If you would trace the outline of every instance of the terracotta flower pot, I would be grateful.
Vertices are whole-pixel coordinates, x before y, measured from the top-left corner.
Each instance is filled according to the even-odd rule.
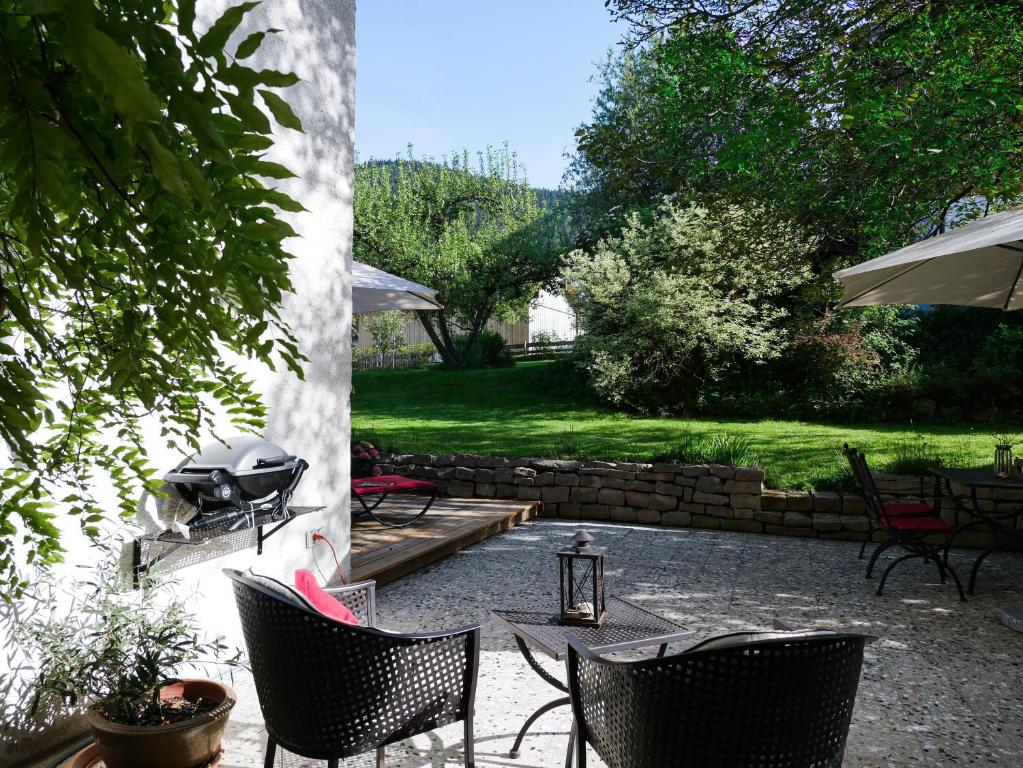
[[[89,712],[88,719],[98,749],[106,768],[198,768],[209,763],[218,750],[232,708],[236,701],[235,693],[229,686],[215,681],[202,679],[185,679],[161,689],[161,698],[165,700],[180,697],[191,699],[201,698],[219,702],[218,706],[210,712],[173,724],[150,726],[123,725],[108,720],[94,710]]]

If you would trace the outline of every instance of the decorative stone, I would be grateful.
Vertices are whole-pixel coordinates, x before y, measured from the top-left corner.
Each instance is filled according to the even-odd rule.
[[[517,486],[517,496],[519,499],[535,501],[541,499],[541,490],[540,488],[525,486]]]
[[[733,518],[734,514],[732,508],[727,506],[716,506],[708,505],[705,509],[705,514],[713,517],[722,518]]]
[[[863,516],[842,514],[840,517],[843,529],[865,533],[869,530],[869,520]]]
[[[812,527],[812,519],[810,515],[804,512],[790,511],[784,512],[784,525],[790,527]]]
[[[636,510],[630,507],[622,506],[609,506],[610,515],[610,519],[621,522],[637,522],[638,518]]]
[[[692,514],[687,511],[670,511],[664,512],[661,516],[661,524],[666,526],[679,527],[689,527],[692,523]]]
[[[686,477],[698,477],[708,475],[710,472],[708,465],[685,465],[680,468],[679,473]]]
[[[457,480],[466,481],[471,481],[475,479],[475,470],[468,467],[460,466],[455,469],[454,475]]]
[[[572,486],[579,486],[579,475],[572,473],[557,473],[555,476],[555,485]]]
[[[761,508],[765,510],[778,511],[784,511],[787,507],[787,496],[784,491],[772,490],[764,490],[761,494]]]
[[[543,472],[536,475],[534,479],[535,485],[539,487],[552,486],[554,485],[554,478],[555,476],[553,472]]]
[[[811,527],[772,526],[768,524],[765,528],[765,532],[771,534],[778,535],[813,538],[817,536],[816,531]]]
[[[697,528],[716,529],[720,528],[721,519],[712,516],[696,514],[692,516],[692,526]]]
[[[647,472],[637,472],[636,477],[637,481],[644,481],[649,482],[664,481],[669,482],[673,480],[676,474],[672,472],[663,472],[649,471]]]
[[[535,483],[535,479],[532,477],[515,477],[515,485],[526,486],[533,486]]]
[[[580,506],[581,512],[581,516],[586,519],[604,520],[609,519],[610,515],[609,507],[607,505],[595,504],[583,504]]]
[[[537,471],[531,468],[522,466],[513,467],[513,474],[515,478],[535,478]]]
[[[692,514],[703,514],[705,509],[705,505],[687,502],[679,502],[678,510]]]
[[[814,528],[819,531],[838,531],[842,530],[841,516],[836,513],[815,513],[812,517]]]
[[[602,478],[596,476],[584,475],[579,475],[580,486],[590,488],[597,488],[601,487],[601,482]]]
[[[765,479],[765,474],[763,470],[757,467],[737,467],[735,475],[735,480],[741,482],[753,482],[762,484]]]
[[[755,494],[759,495],[762,491],[762,484],[759,482],[752,482],[733,480],[725,481],[724,488],[725,492],[730,493]]]
[[[435,455],[425,454],[414,454],[410,463],[417,465],[433,465],[435,459]]]
[[[478,466],[478,457],[471,455],[455,455],[453,459],[454,464],[460,467],[474,467]]]
[[[724,483],[721,478],[710,475],[699,478],[696,483],[696,490],[709,493],[719,493],[724,490]]]
[[[676,484],[694,489],[699,478],[697,477],[688,477],[682,474],[675,474],[673,482]]]
[[[709,473],[722,479],[735,479],[736,469],[734,466],[726,465],[708,465]]]
[[[454,480],[449,482],[448,487],[448,492],[451,496],[467,498],[471,498],[474,494],[475,490],[475,486],[473,483],[460,480]]]
[[[683,497],[688,489],[682,486],[667,482],[660,481],[655,484],[654,489],[658,494],[677,497]]]
[[[517,498],[518,488],[513,484],[498,484],[496,490],[496,497],[500,499],[512,499]]]
[[[625,491],[634,491],[651,492],[655,490],[655,486],[654,483],[640,480],[630,480],[625,482]]]
[[[755,520],[770,525],[782,525],[784,520],[784,513],[780,511],[769,511],[763,510],[754,514]]]
[[[623,506],[625,503],[625,492],[621,490],[606,488],[601,488],[598,493],[598,503],[607,504],[611,506]]]
[[[659,524],[661,520],[661,512],[649,509],[637,509],[637,522],[644,524]]]
[[[693,501],[697,503],[707,504],[719,506],[723,506],[729,504],[729,497],[721,494],[705,493],[700,491],[696,491],[693,496]]]
[[[516,468],[503,467],[494,470],[493,473],[495,481],[499,483],[513,483],[515,479]],[[535,471],[533,475],[535,478]]]
[[[454,465],[454,455],[450,454],[438,454],[434,460],[434,466],[439,467],[448,467]]]
[[[866,515],[866,500],[861,495],[844,495],[842,499],[842,510],[844,514],[861,515]]]
[[[598,489],[594,488],[578,487],[572,487],[570,491],[570,500],[574,502],[585,503],[596,503],[598,499]]]
[[[813,509],[815,512],[838,513],[842,512],[842,501],[840,496],[836,492],[816,491],[812,494],[813,500]]]
[[[809,512],[812,508],[812,500],[809,493],[801,492],[789,492],[786,497],[786,509],[792,511],[805,511]]]
[[[677,497],[654,493],[649,496],[648,505],[650,509],[661,511],[668,511],[676,509],[678,504],[678,499]]]
[[[651,468],[651,471],[655,473],[674,474],[682,472],[687,468],[683,465],[668,463],[654,463]]]
[[[764,525],[753,520],[743,519],[721,519],[720,524],[721,530],[737,531],[751,533],[761,533]]]
[[[393,458],[393,463],[400,466],[405,465],[414,464],[413,456],[409,454],[402,454],[400,455],[395,455]]]
[[[508,460],[502,457],[479,456],[477,466],[495,468],[504,466],[507,461]]]
[[[570,495],[570,489],[565,486],[551,486],[542,488],[541,499],[546,503],[560,503],[569,501]]]
[[[637,491],[625,491],[625,501],[629,506],[638,507],[647,507],[650,497],[649,493]]]
[[[613,477],[599,477],[601,487],[622,490],[625,488],[626,481],[622,479]]]
[[[475,495],[479,497],[490,498],[494,497],[496,494],[496,485],[489,483],[477,483],[475,487]]]
[[[733,508],[733,515],[735,519],[746,519],[753,520],[756,516],[757,510],[744,508]]]
[[[564,518],[579,519],[581,516],[581,512],[580,505],[575,503],[560,503],[558,509],[558,516]]]
[[[577,472],[583,467],[580,461],[575,461],[541,459],[532,462],[532,467],[538,471]]]
[[[476,469],[472,478],[478,483],[489,483],[495,481],[495,474],[494,470],[486,469]]]
[[[753,509],[759,509],[761,506],[761,497],[759,493],[755,494],[748,494],[734,493],[730,495],[730,502],[732,506],[739,507],[743,507]]]

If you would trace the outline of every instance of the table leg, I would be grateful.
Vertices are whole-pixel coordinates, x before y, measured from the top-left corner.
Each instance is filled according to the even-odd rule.
[[[667,643],[660,645],[657,655],[657,658],[661,658],[664,657],[668,647]]]
[[[521,728],[509,753],[509,757],[515,760],[519,755],[522,742],[532,724],[541,716],[547,712],[560,706],[569,705],[571,701],[570,697],[566,696],[548,702],[531,714]],[[540,677],[551,685],[564,693],[568,693],[568,687],[542,667],[532,654],[528,646],[520,637],[516,636],[515,639],[520,652],[529,665]],[[575,727],[573,720],[573,736]]]
[[[565,764],[565,768],[572,768],[572,760],[574,748],[576,746],[577,736],[577,726],[575,720],[573,719],[567,751]],[[579,744],[577,748],[582,749],[586,747],[582,744]]]

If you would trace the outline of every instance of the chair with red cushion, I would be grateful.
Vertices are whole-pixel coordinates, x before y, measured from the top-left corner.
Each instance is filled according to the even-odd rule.
[[[903,498],[911,498],[916,500],[911,502],[891,501],[882,501],[886,517],[935,517],[936,513],[931,505],[920,501],[925,495],[922,478],[920,489],[901,491],[890,491],[886,494],[896,499]],[[853,473],[865,496],[868,495],[868,484],[876,494],[877,488],[869,469],[865,469],[869,479],[865,481],[861,478],[856,449],[845,444],[842,452],[846,456]],[[863,540],[858,557],[863,560],[867,544],[874,540],[877,532],[885,529],[876,523],[874,516],[868,514],[868,529]],[[876,498],[881,498],[878,493]],[[865,467],[865,457],[863,461]]]
[[[948,552],[955,529],[940,517],[937,499],[933,507],[923,502],[898,503],[884,502],[866,462],[865,455],[846,445],[843,450],[864,493],[868,514],[872,523],[871,538],[874,529],[886,532],[887,539],[876,548],[869,561],[866,573],[866,578],[872,578],[875,564],[883,552],[896,546],[906,552],[889,564],[883,575],[876,594],[881,595],[888,576],[895,567],[906,560],[921,558],[935,563],[943,584],[951,574],[962,600],[966,599],[958,576],[948,563]],[[943,544],[935,544],[927,539],[937,537],[943,540]]]
[[[367,514],[382,525],[399,528],[411,525],[425,515],[434,501],[438,492],[437,485],[428,481],[414,479],[398,475],[381,475],[364,478],[351,479],[351,488],[353,496],[357,498],[362,507],[360,514]],[[426,503],[416,514],[410,516],[403,510],[398,513],[384,515],[376,511],[391,494],[424,494],[428,496]],[[365,498],[379,496],[371,504],[367,504]]]
[[[334,620],[320,611],[299,592],[275,579],[226,568],[223,573],[232,579],[250,666],[268,737],[264,767],[272,768],[278,746],[304,758],[326,761],[328,768],[338,768],[344,759],[375,751],[377,768],[384,768],[384,747],[459,721],[463,724],[465,767],[475,766],[473,735],[474,704],[479,661],[480,628],[478,624],[449,631],[407,634],[376,629],[373,582],[366,582],[325,590],[355,613],[358,624]]]

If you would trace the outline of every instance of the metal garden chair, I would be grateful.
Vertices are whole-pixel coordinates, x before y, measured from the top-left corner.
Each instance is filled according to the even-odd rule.
[[[935,563],[942,583],[946,583],[948,575],[952,576],[962,601],[967,601],[960,580],[954,569],[948,563],[948,554],[955,531],[954,527],[939,517],[939,499],[933,499],[933,506],[924,502],[901,504],[885,502],[868,467],[864,454],[846,446],[844,450],[864,494],[868,513],[873,529],[883,531],[888,538],[876,547],[868,563],[866,578],[872,578],[874,566],[883,552],[894,547],[902,549],[905,553],[890,563],[884,571],[876,593],[881,596],[888,577],[895,567],[908,560],[918,558]],[[932,543],[937,537],[942,543]]]
[[[826,632],[790,633],[743,633],[715,638],[677,655],[630,662],[611,661],[593,653],[569,635],[568,677],[579,742],[576,752],[578,768],[585,768],[587,742],[610,768],[763,768],[838,768],[842,761],[862,665],[866,636]]]
[[[223,572],[232,580],[257,694],[268,733],[265,767],[272,768],[277,745],[306,758],[326,760],[329,768],[337,768],[339,760],[375,749],[377,768],[383,767],[385,746],[454,722],[464,722],[464,765],[474,767],[473,712],[478,669],[480,626],[471,626],[447,632],[416,634],[398,634],[375,628],[375,593],[373,581],[328,590],[356,614],[363,626],[335,622],[316,611],[299,593],[273,579],[229,569]]]

